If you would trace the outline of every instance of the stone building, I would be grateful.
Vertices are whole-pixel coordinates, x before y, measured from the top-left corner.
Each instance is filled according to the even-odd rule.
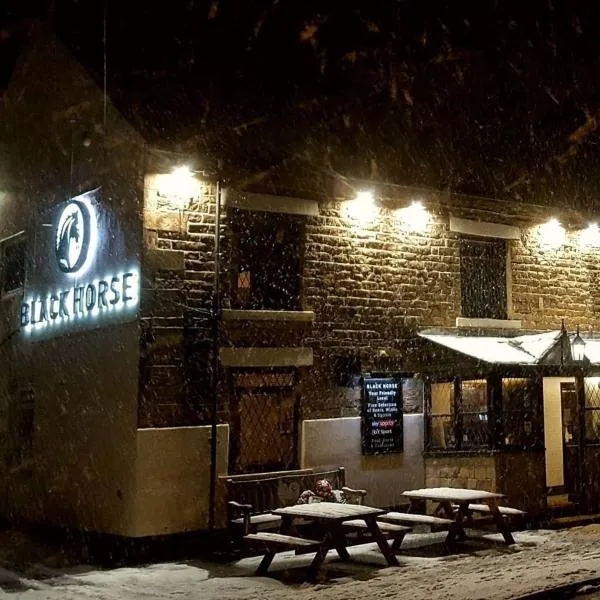
[[[206,168],[190,144],[177,147],[152,144],[115,107],[84,69],[51,36],[41,35],[16,70],[3,107],[5,157],[0,206],[0,428],[3,513],[26,520],[133,538],[198,530],[222,523],[222,476],[343,464],[350,485],[367,488],[372,505],[397,506],[405,489],[436,485],[478,487],[505,492],[511,502],[534,513],[544,511],[548,496],[561,497],[586,489],[585,508],[596,508],[599,478],[593,457],[600,439],[597,365],[600,349],[593,334],[598,328],[600,233],[587,222],[594,217],[563,208],[462,196],[442,191],[315,175],[309,186],[292,171],[277,173],[261,187],[237,189]],[[387,419],[399,436],[378,452],[364,402],[369,381],[382,379],[402,392],[402,415]],[[571,344],[584,338],[586,359],[578,362]]]

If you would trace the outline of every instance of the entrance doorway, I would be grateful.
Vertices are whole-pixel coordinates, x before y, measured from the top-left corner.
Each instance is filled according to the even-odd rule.
[[[560,387],[561,408],[563,443],[563,467],[565,492],[569,494],[576,494],[580,493],[579,472],[580,448],[579,444],[581,434],[579,422],[579,414],[576,387],[574,382],[561,382]]]
[[[232,373],[233,401],[232,406],[231,465],[230,470],[231,474],[252,473],[285,470],[297,468],[297,449],[299,398],[295,390],[296,376],[295,371],[254,370]]]

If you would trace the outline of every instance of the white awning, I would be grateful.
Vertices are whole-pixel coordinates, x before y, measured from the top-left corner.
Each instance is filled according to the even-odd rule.
[[[554,346],[561,335],[561,331],[555,331],[522,335],[513,337],[445,334],[441,333],[429,333],[425,331],[417,334],[421,337],[481,361],[496,364],[515,364],[530,365],[537,364],[544,355]],[[600,340],[597,351],[600,360]],[[591,359],[588,350],[586,341],[586,354]]]

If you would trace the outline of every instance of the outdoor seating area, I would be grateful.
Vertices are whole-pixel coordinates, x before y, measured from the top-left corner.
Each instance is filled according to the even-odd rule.
[[[397,555],[402,552],[402,542],[408,533],[418,534],[424,527],[433,532],[448,532],[442,545],[447,553],[455,551],[470,538],[471,531],[491,525],[506,546],[516,544],[513,535],[515,520],[524,516],[525,512],[517,508],[502,505],[504,494],[481,490],[445,487],[411,490],[401,493],[408,505],[405,512],[374,507],[365,503],[367,490],[354,490],[345,486],[344,468],[318,472],[306,470],[284,475],[271,474],[254,480],[250,478],[229,483],[236,492],[245,491],[244,502],[229,500],[232,543],[241,543],[246,551],[263,557],[256,571],[257,576],[266,574],[276,554],[291,551],[296,555],[315,553],[308,570],[308,579],[315,579],[329,551],[334,549],[342,562],[356,560],[356,554],[350,555],[348,547],[369,543],[374,545],[389,567],[400,566]],[[333,490],[328,486],[324,492],[319,488],[331,482],[324,477],[331,477],[339,487]],[[247,502],[252,489],[257,505]],[[312,484],[317,493],[303,486]],[[423,512],[423,505],[430,509]]]

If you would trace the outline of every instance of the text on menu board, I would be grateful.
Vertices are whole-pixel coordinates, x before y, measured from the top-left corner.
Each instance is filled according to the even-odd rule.
[[[363,398],[361,431],[362,435],[362,454],[395,453],[403,451],[403,420],[402,383],[401,379],[385,378],[365,378],[363,380]]]

